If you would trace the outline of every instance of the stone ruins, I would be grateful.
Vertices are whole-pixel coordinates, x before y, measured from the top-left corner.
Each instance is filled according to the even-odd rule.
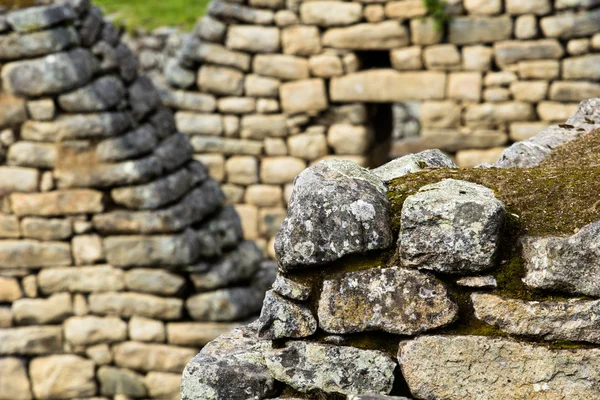
[[[179,399],[180,376],[186,363],[209,341],[258,314],[266,291],[274,280],[275,266],[263,262],[263,251],[251,241],[243,241],[240,220],[232,206],[224,206],[225,195],[200,161],[192,159],[193,149],[187,135],[177,132],[172,112],[161,105],[160,96],[148,78],[138,75],[136,57],[120,42],[118,29],[103,20],[101,11],[84,0],[69,0],[46,6],[26,8],[0,14],[0,348],[0,400],[57,399]]]
[[[436,149],[403,157],[370,171],[349,160],[326,160],[302,171],[295,182],[287,214],[274,242],[279,271],[257,321],[227,333],[206,346],[184,369],[181,391],[181,400],[309,399],[388,400],[501,400],[586,400],[600,398],[600,214],[597,193],[600,188],[600,98],[584,101],[571,118],[505,150],[497,164],[459,170],[451,159]]]
[[[553,123],[568,119],[583,99],[600,96],[600,2],[592,0],[449,0],[443,13],[451,18],[439,30],[422,0],[381,1],[213,0],[191,35],[171,35],[164,29],[135,41],[144,70],[152,73],[161,90],[164,103],[174,109],[178,130],[190,135],[196,158],[205,163],[214,178],[221,182],[229,203],[233,203],[240,214],[247,239],[253,239],[273,257],[274,236],[284,217],[294,177],[306,167],[330,157],[350,159],[364,166],[375,167],[395,157],[435,147],[452,154],[460,167],[471,167],[484,162],[494,163],[507,145],[531,137]]]

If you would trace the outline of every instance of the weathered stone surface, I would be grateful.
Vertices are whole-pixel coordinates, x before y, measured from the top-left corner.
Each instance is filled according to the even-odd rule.
[[[362,17],[362,6],[358,3],[350,3],[339,1],[320,1],[300,4],[300,14],[302,22],[307,25],[315,25],[323,27],[351,25],[360,21]]]
[[[2,182],[0,182],[0,195],[6,195],[15,192],[21,192],[25,193],[38,191],[39,183],[39,171],[33,168],[11,167],[2,166],[0,169],[0,173],[2,176]]]
[[[115,315],[128,318],[135,315],[162,320],[175,320],[181,318],[182,308],[183,304],[182,300],[174,298],[163,298],[147,294],[133,293],[123,293],[110,292],[106,293],[93,293],[88,297],[90,312],[101,315]]]
[[[491,325],[496,326],[506,333],[531,337],[547,340],[583,341],[594,343],[600,343],[600,337],[598,330],[600,307],[600,302],[595,300],[545,301],[528,301],[506,298],[489,294],[472,294],[471,298],[475,312],[477,318]]]
[[[0,277],[0,302],[4,303],[6,302],[10,303],[23,297],[22,293],[21,288],[17,279],[5,277]]]
[[[0,98],[0,107],[2,107],[2,113],[0,113],[0,127],[16,126],[24,122],[27,118],[26,104],[23,99],[15,96],[6,95],[2,95]]]
[[[56,216],[102,212],[104,207],[102,201],[103,197],[102,193],[92,190],[83,190],[69,190],[55,191],[47,193],[25,194],[14,193],[10,196],[14,214],[20,216]]]
[[[227,322],[240,320],[256,313],[260,310],[264,297],[264,292],[259,289],[251,287],[236,287],[232,288],[220,289],[213,291],[199,294],[189,297],[186,301],[186,307],[193,320],[200,321],[220,321]]]
[[[317,322],[307,305],[298,304],[286,299],[270,289],[266,294],[260,317],[257,322],[259,328],[258,335],[262,339],[300,338],[310,336],[316,332],[317,328]]]
[[[379,178],[352,162],[340,160],[322,161],[301,173],[296,179],[288,211],[288,215],[277,235],[275,250],[282,270],[289,270],[326,263],[340,258],[345,255],[365,252],[369,250],[387,248],[391,243],[389,208],[385,185]],[[331,234],[323,238],[322,232],[328,232]]]
[[[19,238],[21,235],[19,223],[19,219],[15,216],[6,214],[0,214],[0,238]]]
[[[46,299],[23,299],[17,300],[12,303],[12,308],[13,318],[18,325],[42,325],[62,322],[73,314],[73,307],[70,293],[59,293],[53,295]]]
[[[159,295],[170,296],[177,294],[183,287],[186,281],[182,276],[159,269],[133,269],[125,273],[125,285],[128,290],[139,292]]]
[[[562,77],[565,79],[579,79],[600,80],[600,72],[597,67],[597,66],[600,61],[600,55],[596,54],[590,54],[585,56],[575,57],[565,59],[562,63]]]
[[[67,320],[64,325],[64,333],[66,341],[74,345],[88,346],[103,343],[112,343],[125,341],[127,337],[127,323],[116,317],[107,317],[85,316],[83,317],[74,317]]]
[[[328,107],[328,103],[324,79],[310,79],[285,83],[280,86],[280,94],[281,104],[284,111],[289,114],[296,114],[306,112],[311,112],[322,111]]]
[[[198,93],[190,91],[174,90],[165,90],[161,92],[161,98],[164,105],[174,109],[192,111],[206,113],[211,113],[215,111],[217,106],[217,102],[215,96],[204,93]],[[177,118],[177,112],[174,117]]]
[[[105,238],[103,242],[107,260],[109,264],[119,267],[138,267],[155,266],[159,265],[164,266],[178,266],[190,264],[196,261],[198,256],[197,239],[193,231],[188,229],[184,233],[177,235],[128,236],[114,236]]]
[[[374,138],[373,131],[367,127],[361,125],[357,126],[349,124],[334,124],[329,127],[327,138],[327,142],[333,149],[336,154],[342,154],[361,155],[366,153],[372,144]]]
[[[129,320],[128,331],[130,340],[142,342],[164,342],[166,338],[165,329],[165,324],[161,321],[151,319],[142,317],[134,316]]]
[[[79,38],[76,31],[72,28],[66,28],[60,27],[53,29],[25,34],[13,33],[0,37],[0,59],[6,60],[17,59],[22,59],[46,55],[64,50],[79,42]]]
[[[540,25],[543,32],[546,37],[550,37],[567,38],[587,36],[597,33],[600,28],[600,10],[587,11],[589,12],[575,13],[570,12],[551,16],[541,19]]]
[[[204,261],[187,268],[192,272],[191,279],[195,287],[199,291],[205,291],[228,286],[251,278],[260,267],[263,256],[262,252],[253,241],[244,241],[238,245],[236,249],[226,254],[217,261]]]
[[[583,82],[558,81],[554,81],[550,87],[549,98],[550,100],[564,102],[572,102],[581,101],[590,98],[600,97],[600,84],[582,81]]]
[[[308,56],[321,53],[321,49],[320,32],[318,28],[314,26],[292,26],[283,30],[281,38],[283,51],[284,54],[303,56]]]
[[[408,45],[409,39],[407,29],[396,21],[386,21],[372,24],[366,23],[358,24],[346,27],[328,29],[323,35],[322,40],[323,45],[329,47],[345,49],[364,50],[384,50],[391,49]]]
[[[37,59],[13,62],[5,65],[2,69],[2,79],[6,90],[10,93],[22,96],[39,96],[49,94],[57,94],[81,86],[89,81],[98,68],[98,63],[94,56],[87,50],[81,49],[76,49],[69,52],[53,54]]]
[[[280,32],[278,28],[274,27],[269,27],[246,25],[233,25],[228,28],[226,43],[227,48],[253,53],[273,53],[280,49]]]
[[[253,64],[253,71],[257,74],[284,80],[292,80],[307,79],[309,75],[308,61],[304,58],[296,57],[291,55],[274,54],[270,55],[258,55],[254,57]]]
[[[503,203],[495,198],[492,190],[482,186],[468,182],[447,179],[441,182],[423,187],[416,195],[407,198],[402,209],[399,249],[403,265],[423,269],[449,273],[462,273],[479,272],[493,267],[495,255],[499,245],[500,233],[506,211]]]
[[[494,48],[496,62],[501,65],[506,65],[525,60],[554,59],[560,59],[564,54],[564,50],[560,43],[554,39],[544,39],[533,41],[506,41],[495,43]]]
[[[530,103],[516,102],[501,102],[499,103],[489,103],[475,104],[468,106],[464,114],[464,119],[468,125],[476,127],[484,127],[505,122],[522,121],[529,121],[535,119],[535,112],[533,107]]]
[[[200,70],[197,83],[199,88],[210,93],[214,93],[220,95],[228,95],[239,96],[243,94],[244,76],[240,71],[232,68],[209,65],[203,65]]]
[[[58,242],[42,242],[31,240],[2,240],[0,243],[0,271],[4,268],[29,268],[52,267],[67,266],[72,264],[71,252],[71,248],[68,243]]]
[[[287,384],[298,390],[305,392],[317,389],[330,393],[350,394],[364,392],[387,394],[391,391],[394,379],[393,374],[396,364],[391,358],[382,352],[370,350],[362,350],[350,347],[317,344],[308,342],[288,342],[284,349],[275,349],[267,353],[266,362],[268,367],[274,378]]]
[[[62,23],[71,21],[76,18],[75,10],[69,5],[52,5],[48,6],[32,7],[14,11],[8,14],[6,21],[15,31],[20,32],[36,31]]]
[[[453,17],[449,23],[449,42],[456,44],[472,44],[491,43],[496,41],[510,39],[512,32],[512,20],[510,16],[504,15],[505,16],[491,17],[472,16],[464,17]]]
[[[192,112],[179,111],[175,115],[176,122],[178,130],[189,135],[211,135],[218,136],[223,134],[224,129],[222,116],[218,114],[203,114]]]
[[[234,51],[217,44],[200,42],[192,39],[185,41],[181,51],[181,57],[184,61],[215,64],[227,67],[235,68],[244,71],[248,71],[250,67],[250,56],[244,52]]]
[[[588,278],[597,273],[600,250],[594,245],[600,235],[600,223],[596,222],[584,227],[576,234],[566,237],[528,237],[523,242],[523,256],[525,261],[526,275],[523,280],[528,286],[541,289],[562,291],[572,293],[579,293],[594,296],[600,296],[600,282]]]
[[[267,158],[264,158],[261,163],[260,177],[262,182],[269,184],[281,184],[292,183],[297,175],[303,171],[306,167],[306,163],[302,160],[294,157],[271,157]]]
[[[142,398],[148,395],[144,383],[144,377],[141,375],[127,369],[104,366],[98,370],[97,376],[100,384],[100,393],[104,396],[109,396],[122,395],[129,396],[133,398]]]
[[[372,170],[372,173],[376,175],[385,182],[389,182],[395,179],[410,173],[418,172],[430,168],[457,168],[457,165],[447,156],[439,150],[427,150],[422,152],[402,157],[389,162],[380,167]]]
[[[50,294],[60,292],[78,292],[87,293],[111,291],[118,291],[124,288],[123,278],[124,274],[122,270],[117,269],[110,266],[103,266],[99,265],[91,267],[79,267],[59,268],[45,269],[40,272],[37,279],[39,287],[43,293]]]
[[[550,0],[533,0],[526,2],[521,2],[518,0],[506,0],[506,9],[507,13],[514,15],[525,14],[531,14],[544,15],[549,13],[552,9],[552,5]]]
[[[277,383],[266,366],[265,353],[272,349],[272,341],[257,339],[256,329],[249,326],[236,329],[218,338],[203,348],[201,352],[188,363],[183,373],[181,388],[181,400],[199,400],[209,398],[217,400],[245,400],[249,398],[264,398],[276,395],[278,387]]]
[[[219,323],[209,322],[205,323],[197,322],[175,322],[167,324],[167,339],[168,343],[176,345],[197,347],[201,347],[206,345],[220,336],[236,328],[240,327],[240,323]]]
[[[541,80],[539,81],[519,81],[511,83],[510,88],[511,93],[514,99],[519,101],[536,102],[540,101],[546,98],[548,90],[548,82]],[[542,129],[538,130],[541,131]]]
[[[97,139],[115,136],[127,130],[131,126],[131,121],[128,115],[120,112],[106,112],[95,114],[73,114],[60,116],[56,120],[48,122],[42,121],[28,121],[23,125],[21,134],[24,139],[34,141],[52,142],[61,141],[83,139]]]
[[[242,228],[239,215],[237,214],[232,206],[225,206],[212,218],[201,225],[201,227],[196,231],[196,235],[199,241],[200,253],[206,257],[217,256],[221,254],[223,249],[231,249],[242,239],[243,235]]]
[[[311,287],[296,282],[281,275],[278,275],[275,281],[272,286],[272,290],[277,293],[283,296],[293,300],[305,301],[310,297]]]
[[[413,395],[418,398],[441,398],[458,399],[475,398],[488,400],[495,399],[521,399],[525,398],[570,399],[580,400],[597,397],[600,392],[595,384],[600,374],[598,360],[600,353],[597,349],[565,350],[551,350],[545,347],[504,339],[476,336],[457,336],[453,337],[427,336],[401,344],[398,357],[401,362],[402,372]]]
[[[268,136],[280,137],[287,135],[286,118],[285,114],[277,114],[273,115],[253,115],[243,116],[241,120],[241,137],[249,139],[263,139]]]
[[[62,109],[68,112],[85,112],[104,111],[116,107],[123,99],[125,95],[125,89],[120,80],[113,76],[108,76],[99,79],[87,85],[72,92],[61,95],[58,99],[58,103]]]
[[[418,72],[400,72],[389,69],[376,69],[354,73],[341,77],[332,78],[330,86],[330,97],[332,102],[351,102],[355,101],[366,102],[397,102],[407,100],[419,100],[440,99],[444,98],[446,89],[446,74],[441,72],[432,72],[428,71]]]
[[[410,30],[412,43],[418,45],[430,45],[438,43],[443,39],[443,32],[437,28],[435,20],[431,17],[426,17],[424,18],[415,18],[410,20]]]
[[[37,326],[35,327],[26,327],[18,328],[0,329],[0,354],[5,355],[13,355],[17,354],[28,355],[35,355],[53,353],[59,353],[63,351],[62,327],[58,326],[47,326],[43,327]]]
[[[250,74],[246,76],[245,83],[245,92],[247,96],[258,97],[277,97],[279,94],[279,90],[280,80],[273,78]]]
[[[27,369],[25,361],[17,358],[8,357],[6,358],[0,358],[0,369],[2,372],[2,376],[0,376],[0,400],[31,400],[32,398],[30,387],[30,384],[27,373]]]
[[[343,334],[375,330],[382,330],[393,334],[412,335],[450,324],[456,319],[458,308],[447,296],[447,290],[443,284],[431,276],[417,271],[396,267],[390,268],[378,268],[344,274],[340,279],[324,281],[318,309],[319,325],[325,332]]]
[[[238,4],[222,1],[210,2],[207,12],[210,16],[220,19],[232,19],[251,24],[270,25],[273,21],[274,16],[271,10],[258,9]]]
[[[21,229],[23,237],[45,241],[60,240],[69,239],[72,235],[72,225],[70,220],[66,219],[60,219],[56,218],[48,219],[44,218],[28,217],[21,220]]]
[[[128,368],[139,371],[181,372],[184,368],[186,363],[198,352],[194,349],[158,344],[150,344],[134,342],[125,342],[114,346],[114,361],[117,366]]]
[[[31,378],[32,390],[35,398],[44,399],[71,399],[79,397],[88,397],[93,396],[97,393],[97,388],[95,380],[95,370],[93,361],[89,360],[73,355],[55,355],[35,359],[31,361],[29,368],[29,373]]]
[[[308,161],[320,159],[328,154],[327,137],[322,133],[304,133],[302,134],[294,135],[288,138],[287,145],[291,156],[301,158]]]

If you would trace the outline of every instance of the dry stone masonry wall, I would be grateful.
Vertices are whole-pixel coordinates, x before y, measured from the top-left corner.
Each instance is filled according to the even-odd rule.
[[[181,400],[270,399],[426,400],[505,399],[583,400],[600,398],[600,356],[598,324],[600,214],[595,194],[599,187],[600,102],[599,98],[584,101],[567,123],[551,127],[532,138],[507,148],[497,164],[461,170],[439,150],[430,150],[400,158],[370,172],[349,160],[324,160],[303,171],[296,180],[287,214],[275,242],[279,273],[264,302],[260,318],[209,343],[187,366],[183,374]]]
[[[253,242],[243,241],[240,220],[233,207],[224,205],[225,195],[202,163],[192,158],[193,148],[187,135],[177,132],[172,112],[161,105],[160,96],[149,79],[139,74],[135,56],[119,39],[120,33],[86,0],[68,0],[51,5],[11,10],[0,14],[0,352],[0,400],[57,399],[179,399],[179,381],[185,364],[202,346],[221,333],[258,314],[265,292],[274,278],[275,268],[263,262],[262,252]]]
[[[350,159],[364,166],[377,166],[387,159],[437,147],[455,156],[459,166],[471,167],[483,162],[495,162],[508,144],[529,138],[553,123],[563,121],[575,112],[579,101],[600,95],[600,2],[581,0],[448,0],[443,12],[451,18],[440,27],[420,0],[377,1],[213,0],[192,33],[186,38],[176,57],[166,56],[163,79],[170,87],[161,92],[166,105],[176,110],[177,128],[190,136],[196,157],[205,163],[241,216],[246,238],[255,240],[273,256],[274,236],[284,217],[293,179],[303,168],[330,157]]]

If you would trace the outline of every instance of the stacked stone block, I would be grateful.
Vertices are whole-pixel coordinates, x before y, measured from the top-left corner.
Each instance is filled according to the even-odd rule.
[[[187,361],[208,341],[258,312],[266,289],[271,283],[274,268],[262,264],[262,251],[250,241],[243,241],[240,220],[232,206],[224,206],[225,195],[202,163],[192,158],[193,148],[187,136],[177,132],[172,112],[161,105],[160,96],[149,79],[139,74],[135,55],[120,41],[117,29],[103,20],[101,11],[84,0],[68,0],[51,5],[11,10],[0,15],[0,382],[0,399],[124,399],[129,398],[178,399],[180,375]]]
[[[445,8],[451,20],[439,30],[421,0],[403,0],[372,3],[356,1],[238,1],[214,0],[176,56],[165,63],[164,76],[170,87],[160,92],[166,105],[176,110],[178,130],[190,135],[196,157],[206,164],[242,217],[246,238],[255,239],[273,256],[273,236],[282,220],[294,177],[305,167],[330,157],[350,159],[366,166],[374,166],[384,159],[437,147],[454,156],[461,167],[496,161],[507,144],[528,138],[553,123],[566,120],[575,111],[578,101],[600,95],[600,9],[597,2],[550,0],[522,1],[450,1]],[[405,104],[394,113],[397,124],[391,149],[374,133],[382,116],[372,116],[373,103]],[[414,129],[417,119],[421,129]]]

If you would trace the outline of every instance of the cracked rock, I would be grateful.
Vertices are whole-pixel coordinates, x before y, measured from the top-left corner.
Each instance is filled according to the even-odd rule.
[[[266,339],[297,338],[307,337],[315,333],[317,328],[317,322],[310,310],[307,306],[288,300],[271,290],[267,292],[259,320],[259,338]]]
[[[281,295],[290,299],[302,301],[306,300],[310,297],[311,287],[303,285],[285,277],[280,275],[278,275],[273,285],[272,290]]]
[[[421,188],[418,193],[407,198],[402,207],[400,236],[398,242],[402,263],[406,266],[446,273],[474,273],[489,269],[494,266],[494,261],[500,238],[500,230],[503,224],[505,215],[505,205],[495,198],[492,190],[478,184],[450,179]]]
[[[328,333],[342,334],[378,330],[396,334],[411,335],[450,324],[456,319],[458,306],[448,298],[446,287],[430,275],[413,270],[399,267],[379,268],[347,273],[337,280],[328,280],[324,282],[318,309],[319,326]]]
[[[320,162],[314,166],[305,170],[296,178],[287,216],[278,232],[275,243],[275,250],[281,269],[287,271],[331,262],[349,254],[364,253],[370,250],[384,249],[390,246],[392,239],[389,204],[386,187],[379,178],[353,162],[344,160],[330,160]]]

